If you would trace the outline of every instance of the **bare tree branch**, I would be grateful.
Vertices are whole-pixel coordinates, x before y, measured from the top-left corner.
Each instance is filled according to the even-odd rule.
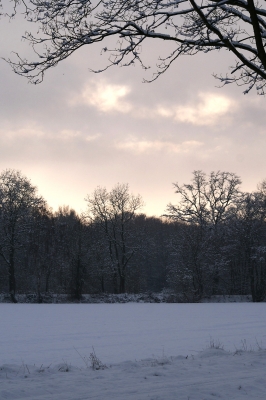
[[[37,57],[36,61],[30,61],[17,54],[15,59],[7,60],[18,75],[26,76],[32,83],[38,83],[42,81],[46,71],[68,57],[83,46],[106,41],[107,38],[114,36],[117,40],[112,48],[104,46],[102,52],[109,52],[109,61],[104,69],[93,72],[101,72],[114,65],[128,66],[138,62],[144,70],[148,68],[143,61],[142,46],[145,40],[154,39],[171,42],[176,46],[164,59],[158,54],[159,61],[153,77],[150,81],[156,79],[163,73],[182,55],[194,55],[200,52],[206,53],[210,51],[226,49],[233,53],[236,60],[234,65],[230,67],[231,73],[224,76],[214,75],[222,84],[235,83],[246,87],[244,94],[248,93],[254,86],[259,94],[263,94],[266,82],[266,55],[265,51],[266,29],[266,10],[262,8],[263,2],[260,0],[256,3],[252,0],[146,0],[142,1],[138,0],[64,0],[60,1],[54,0],[47,1],[41,0],[14,0],[14,13],[18,12],[18,5],[23,5],[26,19],[39,25],[39,30],[37,35],[27,32],[24,38],[31,44]]]

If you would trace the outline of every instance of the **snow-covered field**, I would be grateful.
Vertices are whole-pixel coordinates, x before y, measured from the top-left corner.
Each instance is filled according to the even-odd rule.
[[[112,400],[201,400],[218,398],[223,399],[266,399],[266,351],[261,349],[266,348],[266,303],[186,304],[128,304],[0,304],[0,399],[42,399],[83,400],[87,399]],[[89,357],[93,347],[97,356],[107,368],[92,371]],[[209,348],[211,344],[225,349]]]

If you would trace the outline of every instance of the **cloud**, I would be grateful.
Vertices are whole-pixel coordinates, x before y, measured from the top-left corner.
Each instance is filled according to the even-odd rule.
[[[94,141],[100,137],[101,136],[100,134],[86,135],[83,132],[76,130],[65,129],[61,131],[58,137],[59,139],[68,140],[75,140],[73,139],[85,140],[86,142],[90,142]]]
[[[219,119],[221,119],[228,115],[230,112],[236,109],[236,103],[232,100],[227,97],[210,93],[199,93],[198,96],[198,101],[191,104],[174,106],[167,108],[160,105],[157,109],[158,115],[159,115],[165,118],[171,118],[178,122],[187,123],[195,125],[213,125],[217,123]]]
[[[1,138],[10,139],[10,140],[15,139],[20,139],[18,138],[24,139],[43,138],[45,135],[44,131],[37,127],[34,127],[30,126],[28,127],[19,128],[13,129],[7,126],[5,129],[1,129],[0,132]]]
[[[99,133],[89,135],[84,132],[77,130],[63,129],[58,132],[51,132],[50,130],[46,130],[36,126],[36,127],[11,128],[9,127],[5,129],[0,129],[0,137],[2,141],[19,141],[38,140],[44,143],[49,141],[65,142],[70,141],[83,142],[92,142],[96,140],[101,137],[101,134]]]
[[[124,99],[131,91],[129,86],[125,85],[119,85],[107,83],[106,81],[101,81],[99,82],[93,82],[86,85],[81,94],[81,96],[76,96],[70,103],[75,105],[80,103],[89,105],[94,107],[101,111],[106,113],[116,111],[114,112],[126,113],[130,112],[132,108],[131,104]]]
[[[160,105],[155,99],[148,105],[141,102],[135,103],[129,101],[127,97],[131,91],[131,86],[125,85],[112,84],[105,80],[100,80],[87,83],[78,95],[77,92],[71,99],[70,104],[75,106],[81,104],[91,106],[104,113],[117,113],[130,114],[133,118],[153,120],[160,119],[170,119],[174,122],[196,125],[197,126],[211,126],[217,124],[219,120],[229,117],[231,112],[237,110],[236,102],[226,96],[214,93],[199,93],[194,100],[186,104],[181,104],[175,103],[167,105]]]
[[[116,144],[116,148],[124,150],[128,150],[137,153],[143,153],[157,151],[155,152],[161,151],[165,151],[171,153],[186,153],[190,152],[199,147],[203,145],[203,143],[198,141],[185,141],[179,144],[171,143],[173,142],[156,141],[138,140],[135,139]]]
[[[99,132],[98,134],[91,135],[87,135],[85,138],[85,141],[90,142],[94,141],[102,136]]]
[[[81,136],[81,133],[82,132],[73,130],[65,129],[61,131],[60,132],[60,138],[65,139],[63,140],[68,140],[76,138]]]

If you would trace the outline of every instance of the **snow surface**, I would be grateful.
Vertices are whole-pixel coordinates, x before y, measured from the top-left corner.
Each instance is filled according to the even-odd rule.
[[[83,400],[88,399],[125,400],[129,399],[144,400],[201,400],[218,398],[223,399],[266,399],[266,351],[253,349],[266,348],[266,303],[186,304],[128,304],[0,304],[1,323],[0,328],[0,399],[42,399]],[[88,360],[93,347],[99,360],[108,368],[93,371]],[[225,348],[207,348],[211,345]],[[88,362],[89,369],[83,359]]]

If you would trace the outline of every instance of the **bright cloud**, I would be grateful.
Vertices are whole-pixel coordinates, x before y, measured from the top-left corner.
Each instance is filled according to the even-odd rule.
[[[136,118],[154,119],[159,117],[168,118],[183,123],[187,123],[195,125],[213,125],[217,123],[220,118],[228,116],[232,110],[236,110],[236,103],[229,98],[223,95],[219,95],[212,93],[199,93],[197,97],[194,101],[184,105],[173,104],[169,106],[158,105],[149,107],[130,103],[127,99],[128,94],[132,91],[128,85],[118,85],[109,83],[103,80],[99,82],[88,83],[84,88],[81,94],[74,97],[71,101],[71,105],[86,104],[92,106],[105,113],[113,112],[126,113],[130,113]]]
[[[121,143],[119,143],[115,146],[120,149],[132,151],[137,153],[141,153],[153,151],[165,151],[173,153],[187,153],[203,145],[203,143],[198,141],[185,141],[179,144],[169,142],[159,141],[131,140]]]
[[[200,93],[198,96],[198,101],[193,104],[182,105],[168,108],[164,107],[158,107],[157,111],[160,116],[167,118],[172,118],[177,121],[185,123],[189,123],[195,125],[212,125],[216,123],[221,118],[227,115],[228,113],[236,108],[236,105],[234,101],[224,96],[210,93]]]
[[[95,107],[101,111],[106,112],[116,111],[117,112],[125,113],[129,112],[132,108],[131,104],[124,99],[130,92],[129,86],[124,85],[120,85],[110,84],[103,81],[97,83],[87,84],[82,93],[81,98],[81,102]],[[80,99],[76,99],[76,102],[74,99],[74,103],[80,102]]]

